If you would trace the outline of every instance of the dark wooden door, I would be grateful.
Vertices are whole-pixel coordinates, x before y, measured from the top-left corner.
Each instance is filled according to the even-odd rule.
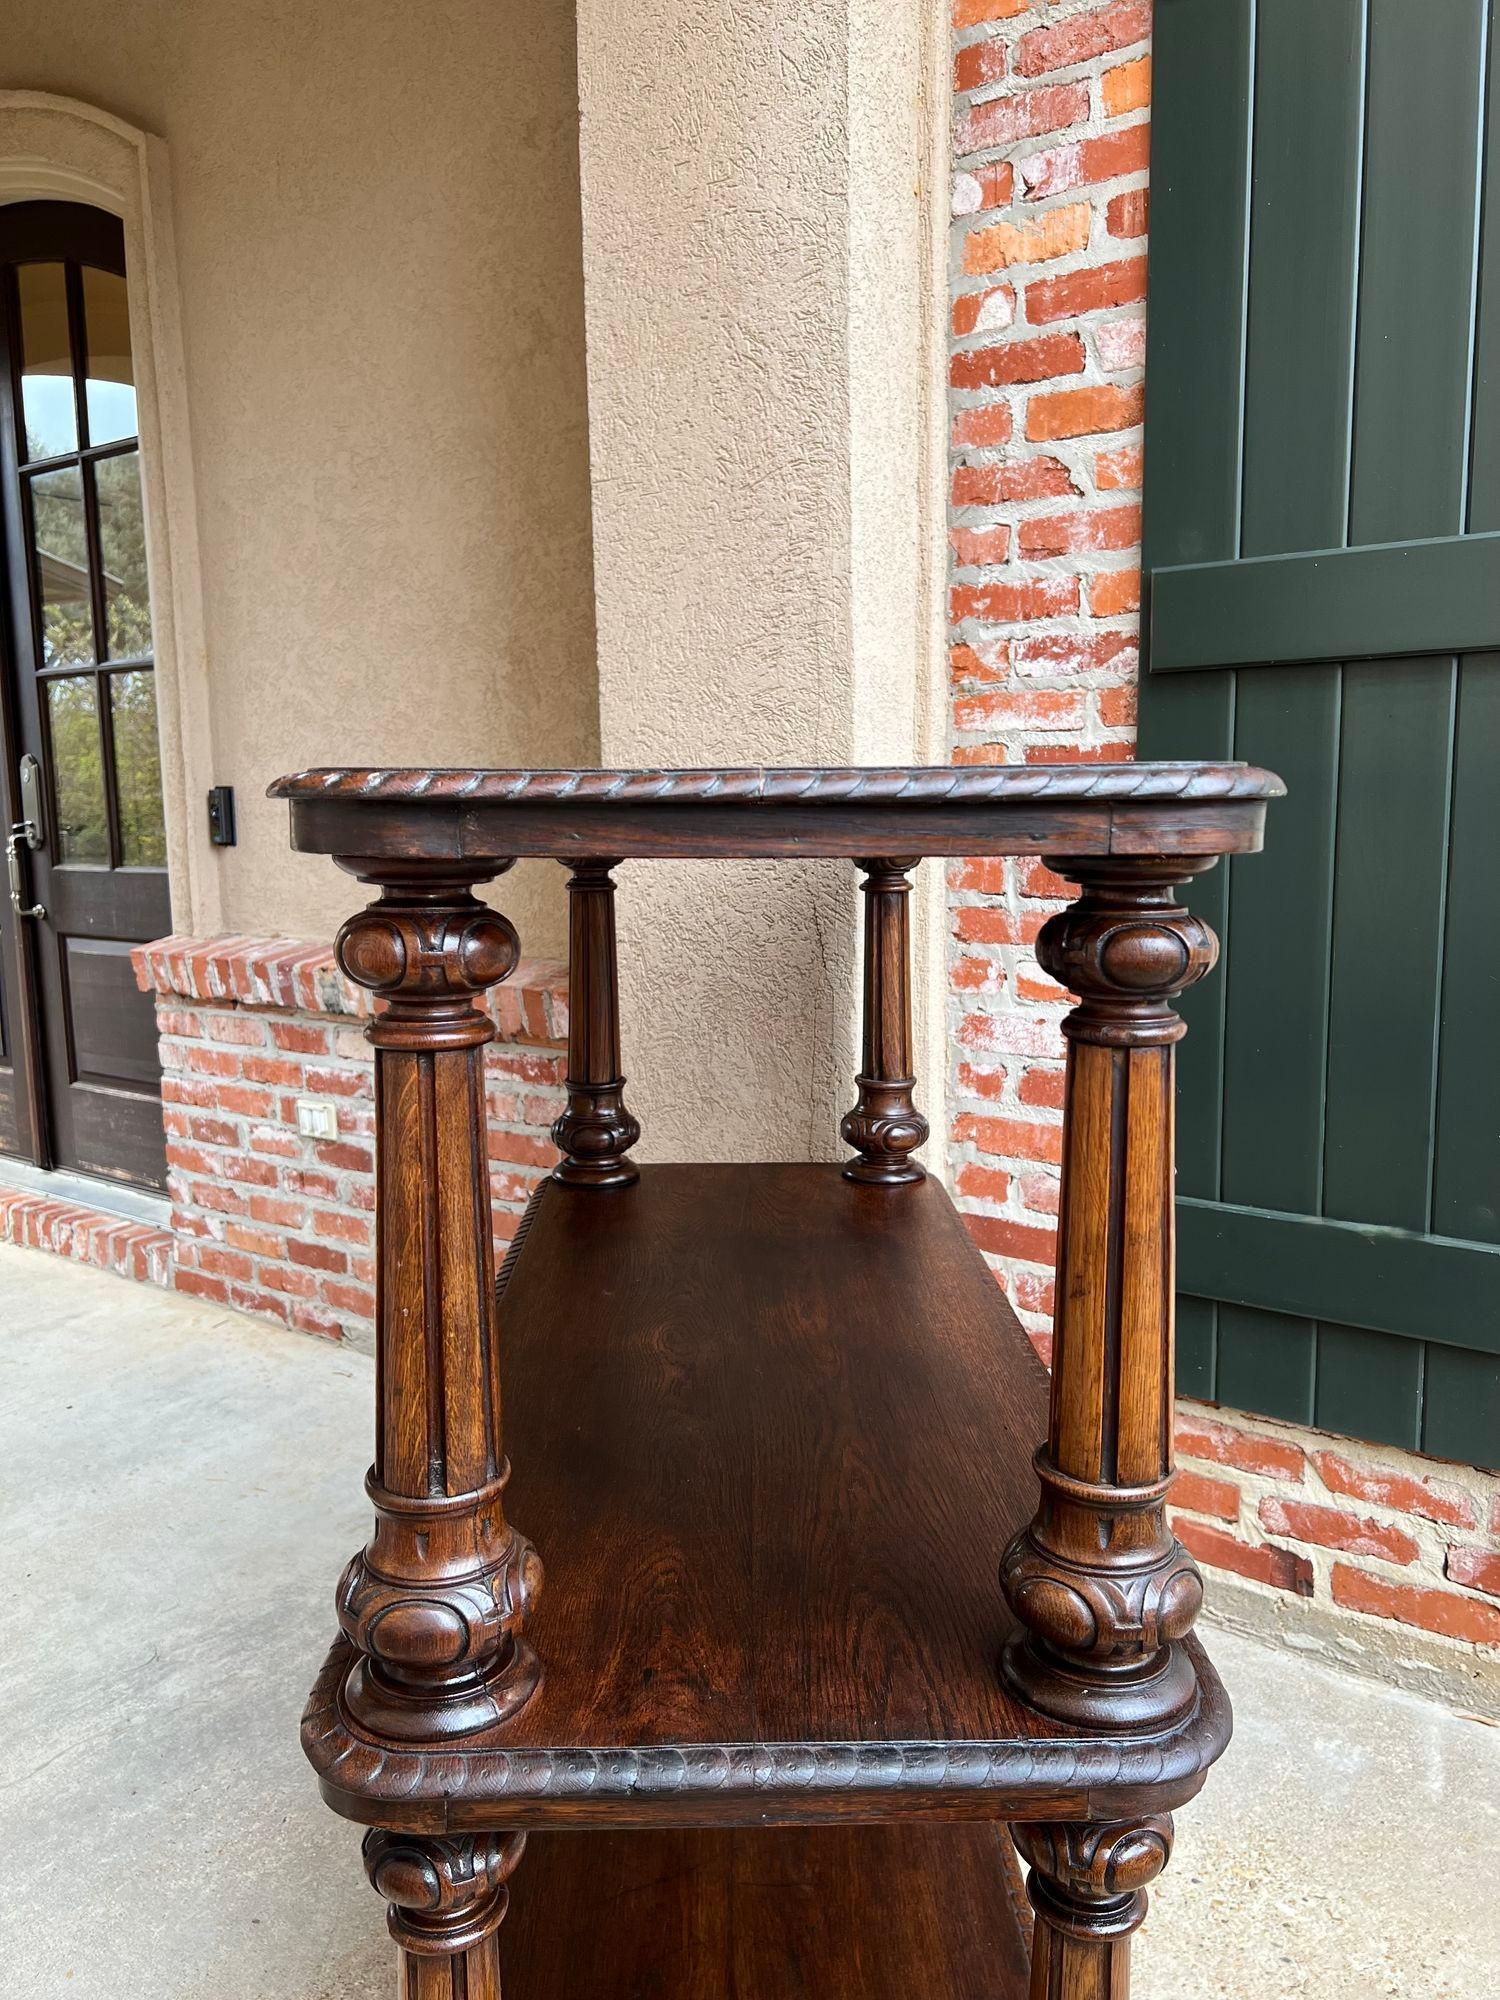
[[[134,987],[129,949],[170,929],[142,492],[122,231],[116,219],[78,204],[39,202],[0,207],[0,489],[5,559],[4,793],[15,850],[4,910],[4,1066],[0,1073],[0,1147],[44,1164],[146,1185],[162,1185],[165,1173],[156,1028],[151,1003]]]
[[[1190,1394],[1482,1464],[1500,1459],[1500,872],[1500,95],[1490,77],[1495,22],[1485,0],[1157,0],[1155,30],[1145,522],[1149,618],[1140,751],[1150,757],[1232,755],[1272,766],[1289,784],[1261,859],[1220,869],[1193,896],[1226,939],[1226,978],[1188,1001],[1181,1140],[1180,1379]]]

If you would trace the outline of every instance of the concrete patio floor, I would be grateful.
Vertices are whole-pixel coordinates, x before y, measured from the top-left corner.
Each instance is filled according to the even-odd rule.
[[[8,1584],[0,1611],[8,1755],[0,1795],[6,1894],[0,1908],[0,1995],[23,2000],[369,2000],[392,1992],[392,1950],[358,1862],[356,1833],[323,1809],[296,1743],[302,1696],[331,1633],[331,1584],[368,1525],[360,1483],[369,1454],[373,1364],[353,1353],[26,1251],[0,1246],[0,1445]],[[1209,1638],[1237,1706],[1237,1737],[1202,1797],[1180,1814],[1177,1851],[1136,1948],[1135,2000],[1274,2000],[1312,1994],[1357,2000],[1488,2000],[1500,1987],[1500,1905],[1494,1879],[1500,1820],[1500,1731],[1233,1634]]]

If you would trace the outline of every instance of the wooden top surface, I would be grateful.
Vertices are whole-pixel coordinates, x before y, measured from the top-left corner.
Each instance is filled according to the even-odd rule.
[[[1232,852],[1258,847],[1266,802],[1284,790],[1275,775],[1242,764],[1187,762],[883,768],[526,771],[363,768],[309,770],[277,780],[268,793],[293,805],[293,844],[304,851],[444,858],[527,855],[707,856],[923,854],[990,852]]]
[[[631,1824],[857,1817],[903,1811],[990,1814],[1102,1785],[1195,1788],[1225,1728],[1212,1702],[1175,1738],[1081,1746],[1003,1692],[996,1664],[1010,1621],[996,1578],[1001,1551],[1036,1506],[1032,1455],[1046,1430],[1046,1376],[941,1186],[856,1187],[833,1166],[645,1166],[638,1186],[601,1192],[544,1184],[502,1285],[501,1334],[510,1517],[537,1545],[548,1581],[526,1628],[546,1667],[542,1691],[504,1728],[431,1760],[353,1740],[335,1704],[344,1652],[337,1647],[309,1709],[304,1740],[338,1809],[393,1823],[372,1801],[399,1800],[402,1823],[430,1828],[597,1819]]]

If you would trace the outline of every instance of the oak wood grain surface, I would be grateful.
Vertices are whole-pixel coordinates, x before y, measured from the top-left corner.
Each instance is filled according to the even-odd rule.
[[[1002,1826],[936,1826],[741,1831],[557,1832],[531,1835],[498,1942],[504,1992],[529,2000],[800,2000],[800,1996],[858,1995],[860,2000],[1020,2000],[1027,1992],[1027,1958],[1018,1907],[1023,1909],[1014,1854]]]

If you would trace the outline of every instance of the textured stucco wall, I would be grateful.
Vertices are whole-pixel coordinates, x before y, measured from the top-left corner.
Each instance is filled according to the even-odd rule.
[[[579,74],[602,754],[614,763],[834,763],[925,758],[933,633],[931,531],[941,520],[930,491],[931,353],[928,10],[912,1],[833,0],[814,9],[774,0],[727,9],[691,0],[626,11],[607,0],[579,0]],[[817,1158],[837,1151],[836,1115],[853,1097],[856,950],[854,870],[837,864],[759,865],[626,866],[620,894],[625,1061],[648,1155]]]
[[[310,762],[589,763],[597,758],[572,6],[565,0],[454,0],[434,10],[383,0],[297,8],[261,0],[10,1],[0,87],[49,91],[94,103],[165,139],[170,166],[197,508],[212,768],[188,770],[189,813],[211,781],[236,785],[241,844],[216,856],[218,911],[177,908],[178,925],[326,936],[358,893],[324,861],[289,856],[284,813],[259,797],[277,771]],[[529,950],[556,949],[564,934],[560,872],[538,865],[502,888]]]

